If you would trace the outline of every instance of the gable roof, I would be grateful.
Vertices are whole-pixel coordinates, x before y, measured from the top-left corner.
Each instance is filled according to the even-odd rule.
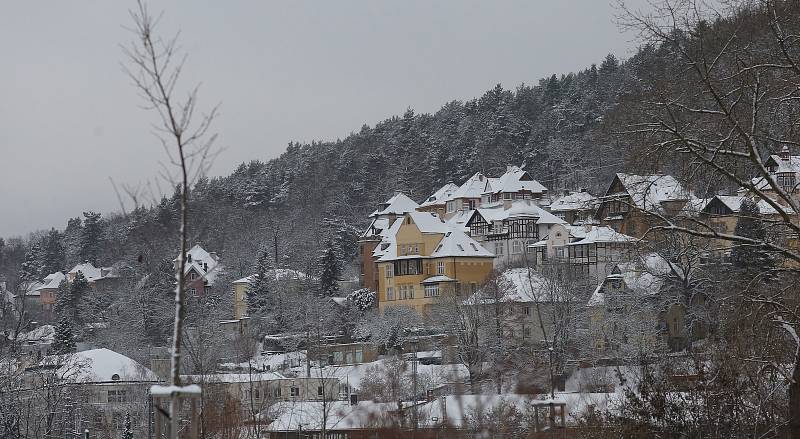
[[[424,202],[419,205],[419,207],[425,207],[437,205],[444,205],[446,202],[459,187],[451,182],[449,182],[443,186],[426,199]]]
[[[45,277],[41,285],[34,289],[38,291],[46,289],[56,289],[60,286],[61,282],[66,279],[66,275],[61,272],[57,272],[49,275]]]
[[[642,210],[646,210],[661,209],[664,202],[671,201],[684,201],[692,198],[691,193],[682,186],[673,176],[660,174],[641,175],[621,173],[617,173],[615,177],[622,185],[626,194],[630,196],[633,204],[638,208]],[[619,194],[610,193],[613,182],[605,196],[619,195]]]
[[[222,270],[223,266],[219,261],[219,257],[214,253],[209,253],[198,244],[195,244],[187,253],[187,259],[184,271],[187,273],[194,271],[199,275],[201,279],[205,279],[209,285],[213,285],[218,275]],[[192,259],[188,259],[189,255]],[[173,261],[177,261],[176,257]]]
[[[592,209],[598,204],[598,198],[588,192],[582,191],[584,192],[571,192],[570,194],[559,197],[552,201],[549,206],[550,211],[557,212]]]
[[[481,216],[486,222],[499,221],[516,218],[537,218],[537,224],[567,224],[564,220],[543,209],[532,200],[513,200],[507,209],[505,203],[499,203],[486,207],[482,207],[472,211],[465,224],[470,224],[476,214]]]
[[[462,198],[481,198],[482,194],[488,189],[488,179],[481,172],[477,172],[466,181],[457,189],[453,193],[449,199],[452,200]]]
[[[494,257],[492,253],[485,249],[476,241],[463,232],[463,227],[456,224],[445,223],[437,215],[426,212],[408,212],[404,218],[398,219],[392,227],[391,236],[384,239],[373,252],[374,257],[380,255],[378,261],[388,261],[400,258],[431,258],[456,256],[457,257]],[[416,255],[398,256],[396,234],[405,222],[408,217],[422,234],[438,234],[442,236],[431,254],[426,256]]]
[[[496,179],[492,179],[486,192],[495,193],[529,191],[533,193],[543,193],[547,192],[547,188],[537,181],[532,178],[528,172],[516,166],[510,166],[502,176]]]
[[[370,217],[389,215],[401,215],[407,212],[414,211],[419,205],[413,200],[401,192],[398,192],[385,202],[376,210],[370,214]]]
[[[570,235],[579,238],[574,241],[568,243],[565,245],[579,245],[595,243],[609,243],[632,242],[638,241],[638,239],[618,232],[612,228],[607,226],[592,226],[588,231],[586,228],[578,226],[568,227]]]
[[[107,278],[115,278],[119,277],[113,267],[96,267],[88,261],[77,265],[70,270],[68,274],[76,275],[80,271],[88,282],[95,282],[95,281]]]
[[[744,201],[748,197],[744,196],[732,196],[716,195],[711,200],[716,199],[726,207],[731,210],[732,213],[738,213],[741,211],[741,207]],[[763,215],[773,215],[779,212],[772,206],[764,200],[759,200],[756,204],[759,210],[759,213]],[[790,207],[787,206],[783,208],[785,212],[792,214],[794,210]],[[712,202],[708,202],[702,211],[706,211]]]

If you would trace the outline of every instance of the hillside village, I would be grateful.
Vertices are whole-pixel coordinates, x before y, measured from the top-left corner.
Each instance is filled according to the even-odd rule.
[[[375,117],[369,100],[393,103],[390,92],[432,91],[427,80],[472,81],[488,67],[493,78],[509,78],[517,60],[528,70],[574,43],[601,37],[577,19],[593,12],[588,3],[553,12],[540,7],[531,25],[512,25],[524,7],[448,4],[426,9],[403,2],[415,24],[395,28],[397,11],[375,1],[365,12],[350,4],[314,5],[314,9],[259,15],[263,4],[226,5],[226,18],[195,4],[183,20],[209,19],[217,53],[209,59],[231,77],[208,91],[187,83],[182,73],[203,64],[184,60],[207,45],[162,33],[173,24],[138,0],[127,13],[130,42],[121,46],[124,73],[167,160],[160,174],[167,185],[127,182],[146,174],[130,155],[147,154],[140,138],[139,117],[90,99],[91,91],[111,91],[95,77],[66,112],[51,87],[78,88],[52,80],[11,87],[26,99],[10,100],[8,154],[0,154],[2,186],[0,253],[0,439],[227,439],[560,438],[800,439],[800,106],[800,3],[787,0],[708,2],[655,0],[642,11],[624,1],[615,6],[617,26],[636,33],[627,60],[610,54],[583,70],[545,77],[507,89],[499,83],[473,99],[448,101],[431,113],[408,110],[334,140],[295,141],[271,151],[278,125],[302,121],[301,138],[357,107]],[[49,28],[32,26],[49,48],[36,50],[37,38],[21,38],[17,45],[39,62],[58,46]],[[255,108],[233,107],[226,118],[200,98],[215,93],[232,98],[237,106],[252,98]],[[97,177],[107,169],[118,208],[102,207]],[[47,70],[23,61],[9,70],[21,84]],[[210,169],[229,142],[236,143],[238,156],[223,172]],[[448,55],[466,62],[457,75],[439,70]],[[522,52],[512,44],[533,35],[546,46]],[[329,95],[336,101],[320,121],[309,116]],[[377,37],[371,50],[356,44],[387,33],[403,42],[396,47]],[[346,100],[336,93],[351,80],[359,92]],[[89,102],[113,118],[82,116]],[[26,145],[55,144],[67,158]],[[369,68],[380,68],[380,91],[371,81]],[[36,130],[17,117],[35,113]],[[49,215],[33,213],[33,204],[54,209]],[[485,21],[477,33],[471,23],[472,13]],[[489,11],[506,14],[504,20],[483,19]],[[347,20],[365,20],[368,29],[343,24]],[[94,75],[89,58],[75,63]],[[228,33],[246,40],[226,45]],[[217,144],[220,125],[229,136]],[[62,113],[45,113],[43,102]],[[77,1],[69,13],[87,9]],[[47,183],[46,196],[33,189]],[[314,25],[287,18],[292,13]],[[82,40],[87,53],[97,46]]]
[[[706,338],[716,332],[715,304],[701,292],[692,293],[697,268],[684,266],[662,244],[668,232],[656,230],[668,218],[685,222],[700,218],[721,234],[734,234],[742,207],[752,203],[765,220],[776,215],[774,208],[743,190],[737,194],[698,198],[671,175],[616,174],[604,193],[550,191],[523,168],[509,165],[503,175],[487,176],[479,172],[460,184],[448,183],[419,203],[399,190],[368,215],[368,226],[359,237],[359,280],[336,279],[337,295],[327,296],[327,311],[339,317],[321,320],[313,331],[264,331],[264,303],[256,297],[265,280],[290,302],[319,287],[321,279],[293,268],[270,268],[221,285],[226,269],[224,258],[196,243],[186,254],[186,288],[192,300],[204,301],[214,290],[230,296],[225,315],[216,315],[217,335],[227,340],[222,360],[203,373],[186,373],[185,381],[201,383],[219,412],[216,428],[237,424],[277,437],[291,437],[295,430],[320,431],[323,417],[329,437],[359,437],[360,431],[406,427],[433,435],[442,430],[466,430],[469,410],[490,411],[507,403],[535,411],[537,431],[573,428],[596,407],[607,407],[640,379],[635,368],[643,356],[655,360],[665,353],[690,362],[704,351]],[[52,382],[80,390],[83,405],[74,401],[70,410],[92,410],[93,430],[111,431],[133,416],[139,429],[152,424],[154,414],[148,412],[148,386],[167,380],[169,359],[165,348],[152,348],[145,365],[114,351],[114,345],[97,345],[89,334],[108,331],[107,316],[100,314],[79,329],[56,319],[56,311],[77,294],[99,298],[128,285],[125,266],[97,267],[87,260],[64,273],[56,272],[28,283],[20,294],[6,293],[6,308],[26,309],[41,320],[16,337],[24,354],[8,366],[33,390]],[[767,162],[778,184],[797,196],[800,156],[791,156],[786,148]],[[714,248],[711,238],[697,245],[692,265],[724,267],[732,262],[731,247]],[[382,325],[394,325],[387,338],[359,327],[359,320],[379,319]],[[256,341],[250,357],[235,351],[248,341]],[[453,412],[458,397],[466,397],[466,405]],[[782,206],[796,221],[800,216],[789,207]],[[696,375],[674,372],[690,382]],[[616,379],[621,370],[627,381]]]

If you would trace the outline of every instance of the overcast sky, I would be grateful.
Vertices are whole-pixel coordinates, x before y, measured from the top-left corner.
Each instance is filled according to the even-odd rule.
[[[621,33],[615,23],[616,11],[607,0],[432,1],[204,1],[152,2],[151,9],[164,8],[163,32],[181,30],[183,46],[189,51],[186,81],[202,81],[201,107],[221,102],[221,115],[215,127],[224,150],[210,171],[214,175],[228,175],[240,162],[279,156],[290,140],[306,141],[342,138],[365,123],[372,125],[409,107],[419,112],[433,112],[448,100],[475,98],[498,82],[510,89],[521,83],[536,83],[542,76],[573,71],[601,61],[608,52],[627,59],[635,49],[634,35]],[[120,209],[110,181],[134,185],[154,180],[166,155],[150,133],[151,114],[145,112],[121,69],[122,55],[118,44],[130,41],[128,9],[133,2],[76,0],[41,2],[22,1],[5,4],[0,19],[0,51],[5,59],[0,74],[0,236],[23,235],[36,229],[65,226],[67,219],[87,210],[108,212]]]

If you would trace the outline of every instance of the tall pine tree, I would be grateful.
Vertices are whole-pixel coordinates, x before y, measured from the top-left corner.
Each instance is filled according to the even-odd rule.
[[[271,262],[271,255],[268,248],[264,248],[259,252],[259,256],[255,268],[255,275],[247,290],[247,295],[248,311],[251,316],[262,316],[268,312],[275,289],[275,276],[274,278]]]
[[[76,348],[75,336],[72,322],[66,316],[62,316],[55,328],[55,331],[53,345],[53,351],[57,354],[65,354],[74,352]]]
[[[735,229],[736,235],[762,241],[766,238],[766,229],[763,221],[760,216],[760,212],[756,203],[752,200],[748,198],[742,202],[739,213],[739,217]],[[768,254],[762,249],[757,246],[744,244],[736,244],[731,251],[731,259],[734,266],[742,270],[754,273],[762,273],[767,270],[770,264],[770,259]]]
[[[88,261],[96,265],[101,252],[103,237],[103,226],[101,222],[101,213],[91,212],[83,212],[85,218],[80,241],[81,249],[80,253],[83,260]]]
[[[324,296],[335,296],[339,294],[338,280],[340,279],[342,270],[339,257],[341,252],[335,240],[331,239],[326,242],[325,249],[318,262],[320,275],[319,278],[319,284],[320,294]]]

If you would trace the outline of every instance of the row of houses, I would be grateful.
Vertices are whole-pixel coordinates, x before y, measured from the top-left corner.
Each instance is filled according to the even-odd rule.
[[[397,192],[370,215],[370,224],[360,238],[361,285],[376,291],[381,312],[393,306],[407,306],[425,315],[447,294],[468,297],[478,292],[484,283],[498,272],[515,277],[514,268],[528,268],[523,275],[536,278],[545,267],[560,264],[595,290],[586,306],[593,309],[597,338],[593,343],[602,351],[613,341],[600,321],[620,309],[618,297],[627,296],[646,297],[652,304],[648,320],[656,324],[667,343],[675,349],[685,348],[687,340],[702,338],[707,329],[702,322],[689,322],[688,308],[704,306],[706,298],[701,296],[686,297],[683,303],[659,304],[669,286],[660,281],[682,271],[659,256],[643,251],[644,244],[660,237],[653,227],[663,224],[664,219],[704,222],[720,233],[734,234],[742,204],[753,195],[742,189],[735,195],[718,195],[699,199],[673,176],[660,174],[642,175],[616,173],[604,195],[595,196],[583,191],[554,196],[525,171],[510,165],[504,175],[494,178],[477,173],[459,186],[449,182],[419,204],[404,194]],[[791,156],[785,147],[781,154],[771,156],[766,163],[772,177],[791,194],[798,195],[796,184],[800,176],[800,156]],[[797,220],[798,216],[790,207],[760,200],[757,204],[761,217],[768,220],[786,213]],[[731,249],[720,241],[710,243],[708,257],[723,261]],[[520,333],[535,332],[536,323],[532,317],[519,328]],[[753,181],[769,197],[775,196],[770,185]],[[528,300],[508,299],[522,303],[535,301],[537,291],[527,291]]]

